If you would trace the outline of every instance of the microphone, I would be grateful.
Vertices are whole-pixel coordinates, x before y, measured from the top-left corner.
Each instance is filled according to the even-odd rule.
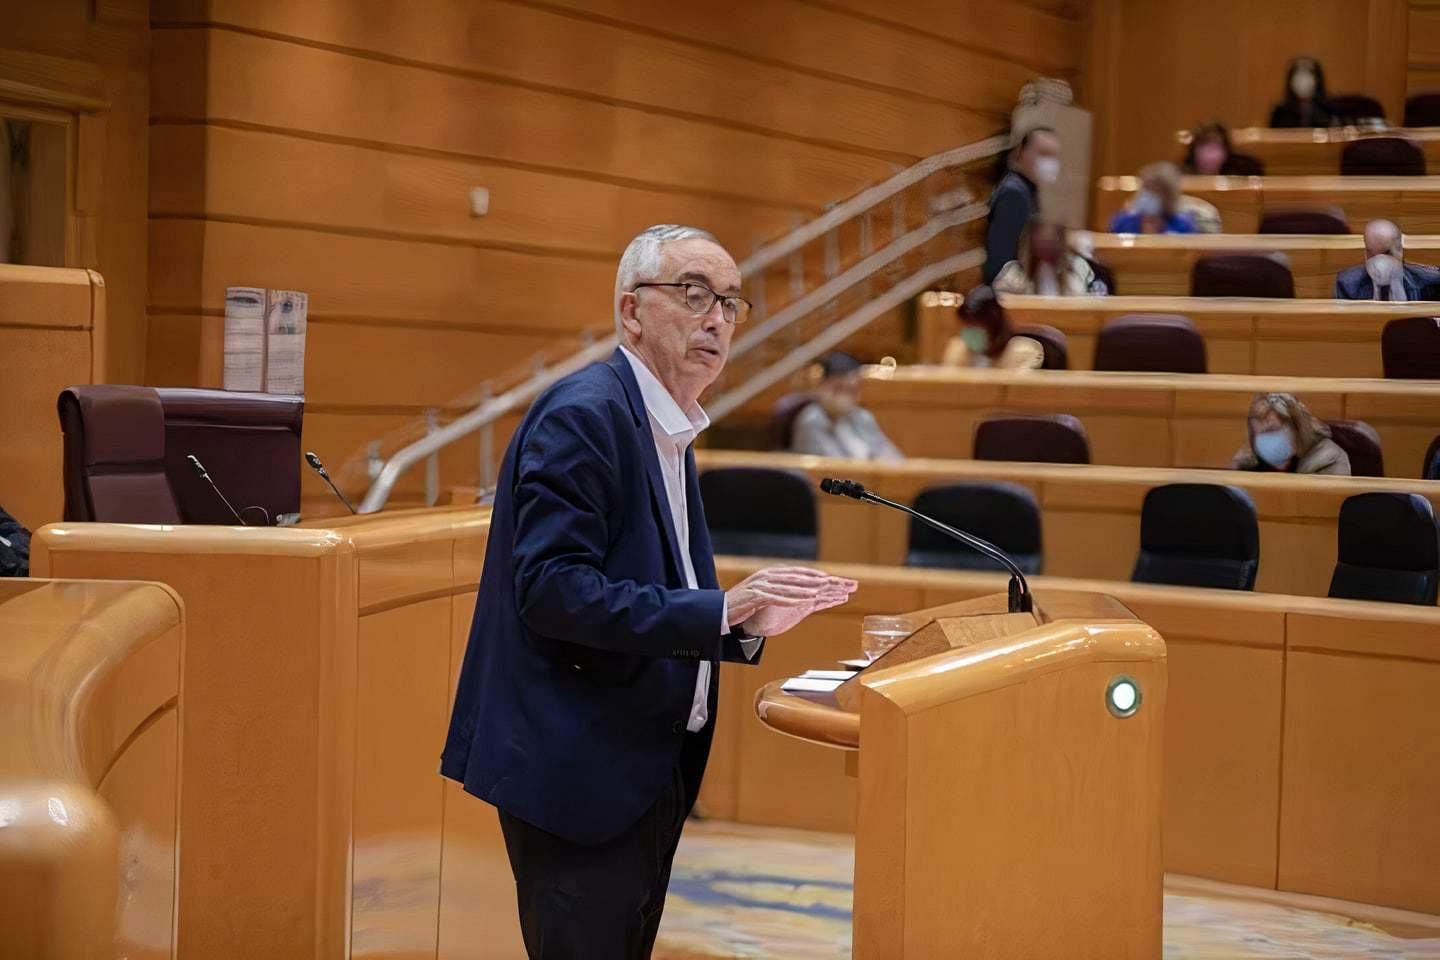
[[[202,464],[194,454],[187,454],[185,458],[200,477],[213,490],[235,519],[238,525],[247,526],[240,514],[238,513],[211,478]]]
[[[987,541],[959,530],[918,512],[907,506],[878,496],[869,492],[857,481],[833,478],[823,478],[819,485],[822,492],[829,494],[887,506],[904,512],[933,528],[956,539],[982,554],[1000,563],[1011,575],[1008,592],[1010,613],[1033,612],[1033,598],[1023,572],[1006,553]]]
[[[307,463],[328,485],[332,491],[348,509],[352,515],[357,513],[356,509],[335,484],[331,478],[317,454],[312,451],[308,451],[303,455]]]

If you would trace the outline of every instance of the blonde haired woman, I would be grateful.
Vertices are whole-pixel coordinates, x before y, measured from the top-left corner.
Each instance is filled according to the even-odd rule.
[[[1231,465],[1231,469],[1268,472],[1284,472],[1300,474],[1351,475],[1351,465],[1347,454],[1331,438],[1330,428],[1290,393],[1256,394],[1250,405],[1247,422],[1249,443],[1236,452]]]

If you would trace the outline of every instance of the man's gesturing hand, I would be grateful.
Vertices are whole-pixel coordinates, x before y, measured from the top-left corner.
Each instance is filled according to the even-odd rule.
[[[758,636],[775,636],[793,627],[812,613],[839,605],[847,601],[858,585],[856,581],[830,575],[815,569],[796,566],[766,568],[758,571],[727,591],[728,618],[731,626],[742,625],[748,633]]]

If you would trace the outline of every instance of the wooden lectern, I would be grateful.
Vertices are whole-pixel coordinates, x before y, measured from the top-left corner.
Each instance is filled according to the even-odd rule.
[[[849,751],[847,767],[859,777],[853,924],[855,960],[946,958],[1052,958],[1112,960],[1160,958],[1162,945],[1161,765],[1166,679],[1164,641],[1120,602],[1101,594],[1048,592],[1035,596],[1034,613],[1008,614],[1005,595],[995,595],[915,612],[910,635],[831,694],[818,700],[791,696],[775,681],[760,690],[755,708],[761,721],[779,732]]]

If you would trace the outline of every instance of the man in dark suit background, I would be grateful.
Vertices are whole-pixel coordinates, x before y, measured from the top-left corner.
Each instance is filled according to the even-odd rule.
[[[803,567],[767,567],[726,592],[718,588],[690,443],[709,422],[696,400],[724,367],[734,326],[748,316],[736,263],[709,233],[695,228],[666,225],[646,229],[630,243],[619,264],[614,305],[620,346],[611,358],[566,377],[537,399],[513,437],[502,466],[476,609],[440,771],[497,808],[515,878],[523,937],[532,958],[644,958],[651,954],[681,827],[698,794],[713,734],[720,660],[754,662],[765,639],[847,599],[857,584]]]
[[[1432,299],[1436,294],[1433,289],[1440,283],[1440,267],[1404,263],[1403,234],[1397,225],[1390,220],[1378,219],[1368,222],[1364,232],[1366,262],[1362,265],[1345,269],[1336,276],[1334,299],[1355,300],[1374,300],[1403,302]]]

